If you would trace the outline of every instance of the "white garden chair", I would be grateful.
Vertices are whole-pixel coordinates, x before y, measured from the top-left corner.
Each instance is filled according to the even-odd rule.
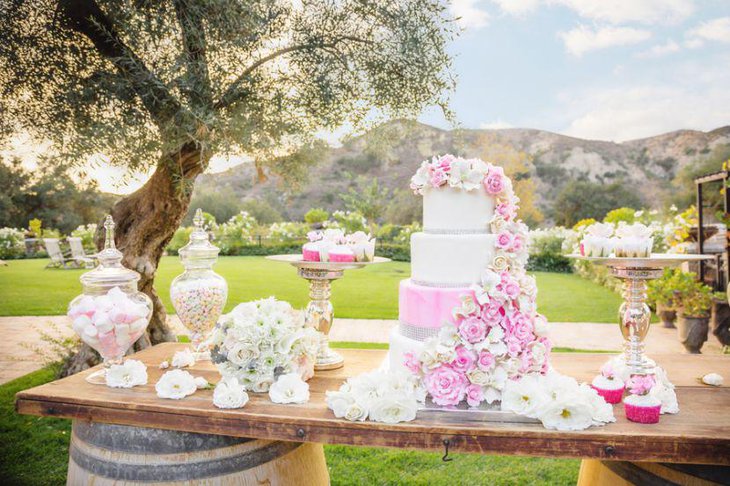
[[[60,247],[59,240],[55,238],[44,238],[43,241],[47,252],[51,261],[45,268],[69,268],[78,267],[75,261],[67,261],[62,252]]]
[[[83,266],[87,268],[94,267],[96,263],[95,260],[95,255],[86,255],[85,251],[83,247],[82,240],[80,237],[68,237],[67,240],[69,244],[71,250],[72,258],[79,266]]]

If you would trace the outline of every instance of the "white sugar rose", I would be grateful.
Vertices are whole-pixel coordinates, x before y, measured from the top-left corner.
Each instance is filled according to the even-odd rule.
[[[408,398],[388,396],[389,397],[381,397],[373,401],[370,410],[369,416],[371,420],[386,423],[395,423],[414,420],[416,418],[417,406],[417,402]]]
[[[208,387],[209,386],[209,382],[203,377],[201,376],[197,376],[199,377],[195,377],[195,384],[197,389],[204,389]]]
[[[172,359],[172,366],[176,368],[180,368],[192,366],[195,364],[195,358],[190,348],[185,348],[184,350],[178,351],[175,353]]]
[[[181,399],[194,393],[197,389],[194,378],[189,372],[179,369],[175,369],[164,373],[155,386],[158,397],[168,399]]]
[[[356,402],[352,402],[346,409],[343,416],[346,420],[353,421],[365,421],[368,417],[368,411],[365,407],[360,404]]]
[[[675,414],[679,412],[678,402],[675,390],[672,388],[668,387],[661,383],[657,383],[650,391],[648,394],[661,402],[661,408],[660,413],[665,414]]]
[[[249,400],[249,397],[245,390],[244,386],[240,384],[236,378],[230,377],[221,380],[215,387],[213,395],[213,402],[216,407],[227,409],[235,409],[243,407]]]
[[[335,417],[340,418],[345,417],[350,406],[356,402],[351,391],[345,391],[341,390],[339,391],[326,391],[326,404],[334,413]]]
[[[115,388],[130,388],[135,386],[147,384],[148,378],[146,366],[141,361],[135,360],[126,360],[122,365],[112,365],[105,373],[106,382],[107,386]]]
[[[269,397],[274,403],[287,404],[293,403],[298,404],[306,403],[309,399],[310,395],[309,390],[309,385],[303,381],[298,373],[288,373],[280,376],[274,384],[272,384],[269,390]]]
[[[722,376],[716,373],[710,373],[702,376],[702,383],[713,386],[721,386],[724,380]]]

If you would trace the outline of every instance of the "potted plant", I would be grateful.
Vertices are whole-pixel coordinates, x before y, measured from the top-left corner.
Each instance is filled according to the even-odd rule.
[[[675,328],[676,313],[675,302],[678,280],[681,276],[677,275],[682,270],[666,268],[661,278],[649,282],[647,295],[650,303],[655,307],[656,313],[662,322],[665,328]]]
[[[694,280],[682,282],[676,299],[678,314],[677,326],[680,340],[690,354],[699,354],[702,346],[708,337],[709,323],[713,300],[713,294],[711,288]]]

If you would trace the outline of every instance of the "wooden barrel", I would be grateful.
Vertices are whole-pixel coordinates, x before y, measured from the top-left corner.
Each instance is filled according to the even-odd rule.
[[[148,483],[186,485],[323,485],[330,484],[322,444],[261,440],[163,430],[80,421],[74,421],[69,454],[68,485],[118,486]]]
[[[583,460],[581,464],[578,482],[578,486],[630,486],[634,485],[651,486],[664,486],[679,485],[694,486],[725,485],[730,484],[730,468],[722,466],[681,464],[616,461]]]

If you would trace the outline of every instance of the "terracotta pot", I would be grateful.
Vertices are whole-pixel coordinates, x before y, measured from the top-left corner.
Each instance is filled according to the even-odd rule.
[[[684,316],[680,314],[677,320],[678,333],[680,341],[684,346],[687,352],[691,354],[700,354],[703,344],[707,341],[708,337],[709,323],[710,319],[709,316],[703,317]]]
[[[676,310],[673,309],[673,308],[661,303],[657,303],[657,307],[656,314],[660,319],[664,327],[672,329],[676,328],[675,323],[677,316]]]

